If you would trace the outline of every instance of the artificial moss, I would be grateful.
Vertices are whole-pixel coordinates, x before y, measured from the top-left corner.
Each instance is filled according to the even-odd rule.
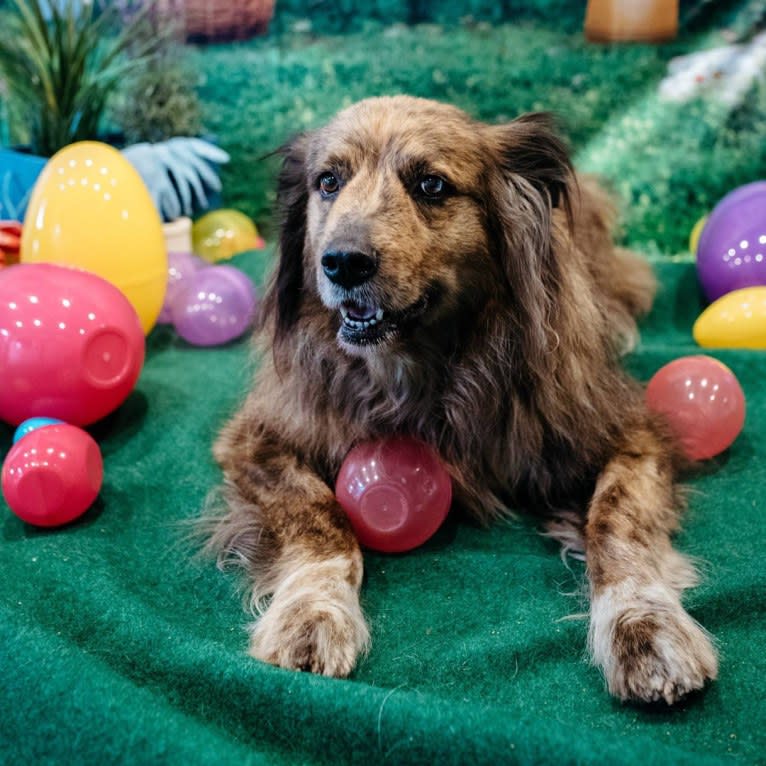
[[[691,227],[727,190],[766,175],[766,141],[762,140],[766,116],[766,85],[758,82],[740,104],[729,107],[710,97],[683,104],[663,102],[656,91],[671,57],[730,41],[732,35],[750,35],[758,19],[753,2],[696,4],[678,40],[664,45],[598,45],[585,42],[580,27],[564,32],[553,23],[524,14],[514,23],[446,26],[437,24],[374,26],[340,36],[289,31],[241,44],[197,48],[193,60],[199,72],[198,91],[203,101],[206,125],[232,155],[233,161],[223,172],[225,203],[242,209],[267,228],[272,219],[273,185],[277,159],[261,160],[297,132],[320,125],[346,104],[368,96],[401,92],[448,101],[489,122],[503,121],[527,110],[552,110],[560,116],[580,168],[604,175],[616,189],[624,207],[625,243],[659,255],[685,250]]]

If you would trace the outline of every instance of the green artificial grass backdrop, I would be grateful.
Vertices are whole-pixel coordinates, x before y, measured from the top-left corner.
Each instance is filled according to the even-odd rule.
[[[492,25],[486,21],[441,26],[433,24],[383,26],[373,21],[380,3],[357,1],[350,8],[369,7],[347,21],[353,31],[342,35],[317,34],[327,26],[326,13],[317,13],[279,35],[242,43],[197,48],[191,58],[200,71],[199,92],[205,103],[205,124],[233,158],[223,170],[224,202],[247,212],[269,231],[277,158],[262,160],[297,132],[322,124],[341,108],[367,96],[402,93],[448,101],[491,123],[510,119],[526,110],[554,110],[565,126],[579,168],[604,175],[612,182],[624,204],[625,240],[630,245],[659,255],[686,250],[690,229],[729,189],[764,176],[766,165],[766,78],[761,77],[735,105],[711,96],[682,103],[661,100],[657,90],[671,57],[751,38],[761,22],[766,27],[766,12],[762,0],[741,2],[711,1],[684,4],[688,21],[677,40],[663,45],[593,45],[583,38],[584,3],[531,2],[511,21]],[[429,8],[442,9],[470,8],[472,3],[430,3]],[[319,3],[342,9],[345,3]],[[288,9],[308,4],[293,1]]]
[[[215,349],[192,349],[165,326],[149,336],[147,362],[135,391],[117,412],[91,429],[105,458],[105,481],[98,502],[81,520],[59,530],[28,527],[0,504],[0,764],[328,764],[353,763],[692,764],[766,762],[766,654],[763,650],[766,584],[763,562],[766,502],[763,442],[766,429],[766,353],[718,350],[710,352],[732,368],[745,389],[749,415],[736,443],[691,481],[690,511],[677,545],[700,560],[705,581],[687,594],[687,608],[717,638],[721,656],[720,680],[674,709],[623,705],[608,697],[599,673],[587,663],[583,566],[560,558],[557,547],[525,519],[485,530],[452,520],[424,547],[400,557],[367,553],[363,604],[372,626],[373,648],[348,680],[340,681],[271,668],[247,658],[245,625],[234,578],[191,556],[184,523],[196,516],[220,476],[209,454],[213,437],[244,391],[252,365],[246,339]],[[701,3],[677,42],[663,46],[590,46],[583,41],[573,15],[525,13],[512,23],[389,26],[359,18],[344,36],[278,19],[274,38],[194,50],[208,126],[234,158],[224,174],[224,201],[255,215],[274,241],[267,214],[273,197],[274,160],[258,161],[293,132],[319,124],[343,104],[374,93],[408,92],[452,101],[487,121],[506,119],[528,108],[553,108],[564,117],[580,165],[609,177],[625,201],[625,240],[652,258],[662,285],[656,308],[644,324],[642,343],[626,364],[643,381],[675,357],[700,352],[691,337],[691,325],[703,306],[685,244],[693,222],[730,188],[766,175],[766,86],[758,81],[739,103],[726,106],[712,95],[684,104],[664,103],[656,93],[670,56],[725,42],[725,28],[746,39],[757,16],[752,2]],[[261,285],[274,255],[272,247],[234,261]],[[12,429],[0,423],[0,456],[10,448]],[[298,2],[284,4],[300,20]],[[362,2],[337,7],[361,11]]]

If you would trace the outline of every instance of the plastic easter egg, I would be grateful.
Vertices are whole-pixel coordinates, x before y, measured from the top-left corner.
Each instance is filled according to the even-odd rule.
[[[743,428],[745,417],[745,400],[741,386],[730,369],[717,360],[707,356],[701,355],[680,358],[662,367],[651,379],[646,390],[647,405],[652,411],[662,414],[679,440],[687,457],[693,460],[708,459],[727,449],[734,441]]]
[[[696,321],[693,328],[693,337],[699,346],[729,348],[766,349],[766,286],[746,288],[729,293],[720,298],[706,308]]]
[[[691,253],[696,253],[698,248],[700,236],[705,225],[708,219],[708,216],[702,216],[695,224],[691,231],[689,241],[689,249]]]
[[[766,286],[766,181],[759,181],[738,188],[728,194],[716,205],[702,231],[697,250],[697,271],[704,293],[711,302],[732,291],[752,286]]]
[[[172,307],[172,320],[178,334],[191,344],[201,346],[220,345],[241,336],[250,326],[255,316],[256,296],[252,282],[242,271],[230,266],[215,266],[199,270],[186,280],[174,300]]]
[[[209,212],[196,221],[192,228],[193,251],[207,261],[212,263],[230,258],[238,253],[263,247],[264,243],[251,219],[239,211],[231,209],[222,209]]]
[[[193,273],[208,266],[206,262],[188,252],[168,252],[168,281],[163,306],[157,321],[159,323],[172,323],[172,306],[179,292]]]
[[[15,444],[21,439],[33,431],[46,426],[61,424],[64,422],[56,418],[40,417],[34,417],[23,421],[16,429],[13,436],[12,443]]]
[[[20,242],[22,231],[22,226],[20,222],[9,220],[0,220],[0,268],[17,263],[19,259]]]
[[[80,142],[65,147],[50,159],[34,187],[25,218],[21,246],[21,262],[26,263],[46,262],[82,268],[99,275],[113,284],[123,292],[139,315],[144,332],[148,332],[154,324],[162,307],[167,279],[167,259],[161,222],[148,191],[135,169],[118,151],[107,145],[95,142]]]
[[[103,477],[103,461],[98,445],[86,431],[66,424],[48,426],[32,431],[11,448],[3,465],[1,481],[3,494],[10,509],[27,523],[43,527],[54,527],[68,523],[83,514],[94,502],[101,488]]]
[[[449,474],[431,449],[425,444],[409,438],[400,437],[381,441],[363,443],[352,449],[344,461],[336,481],[336,497],[349,518],[360,543],[370,549],[390,553],[408,551],[423,544],[436,532],[446,517],[452,501],[452,488]]]
[[[144,361],[145,340],[137,314],[123,294],[106,280],[84,271],[48,264],[19,264],[0,271],[0,419],[16,425],[31,417],[52,417],[77,425],[89,424],[103,417],[120,405],[133,389]]]

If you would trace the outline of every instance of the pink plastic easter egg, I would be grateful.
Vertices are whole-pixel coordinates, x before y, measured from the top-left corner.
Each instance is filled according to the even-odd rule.
[[[174,298],[172,306],[173,323],[178,334],[191,344],[201,346],[220,345],[241,336],[250,326],[255,315],[256,295],[252,282],[243,272],[231,266],[216,266],[201,269],[189,277]]]
[[[20,264],[0,271],[0,369],[3,373],[0,388],[0,419],[15,425],[34,416],[53,417],[75,425],[86,425],[100,419],[119,406],[133,389],[142,367],[145,351],[144,334],[137,314],[120,290],[102,278],[84,271],[51,264]]]
[[[390,553],[408,551],[426,542],[442,524],[450,508],[452,493],[450,477],[434,452],[425,444],[409,438],[399,437],[381,441],[363,443],[352,449],[343,463],[336,482],[336,497],[349,518],[360,543],[370,549]]]
[[[679,439],[688,458],[695,460],[708,459],[722,452],[732,444],[743,428],[745,416],[745,399],[741,386],[730,369],[716,359],[704,355],[683,357],[664,366],[651,378],[646,390],[646,400],[650,409],[665,416],[671,428]]]
[[[8,454],[2,469],[2,491],[9,508],[23,520],[36,526],[51,527],[63,525],[82,515],[92,504],[100,491],[103,477],[103,464],[100,451],[95,441],[85,431],[67,424],[46,426],[32,431],[17,442]]]

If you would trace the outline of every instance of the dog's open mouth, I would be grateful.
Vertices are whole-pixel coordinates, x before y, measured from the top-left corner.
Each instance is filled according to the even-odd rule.
[[[424,314],[433,298],[432,291],[429,291],[413,304],[405,309],[397,311],[387,310],[373,303],[350,301],[344,301],[340,308],[342,320],[339,331],[339,338],[350,345],[365,346],[374,345],[397,337],[404,331],[412,328],[420,317]]]

